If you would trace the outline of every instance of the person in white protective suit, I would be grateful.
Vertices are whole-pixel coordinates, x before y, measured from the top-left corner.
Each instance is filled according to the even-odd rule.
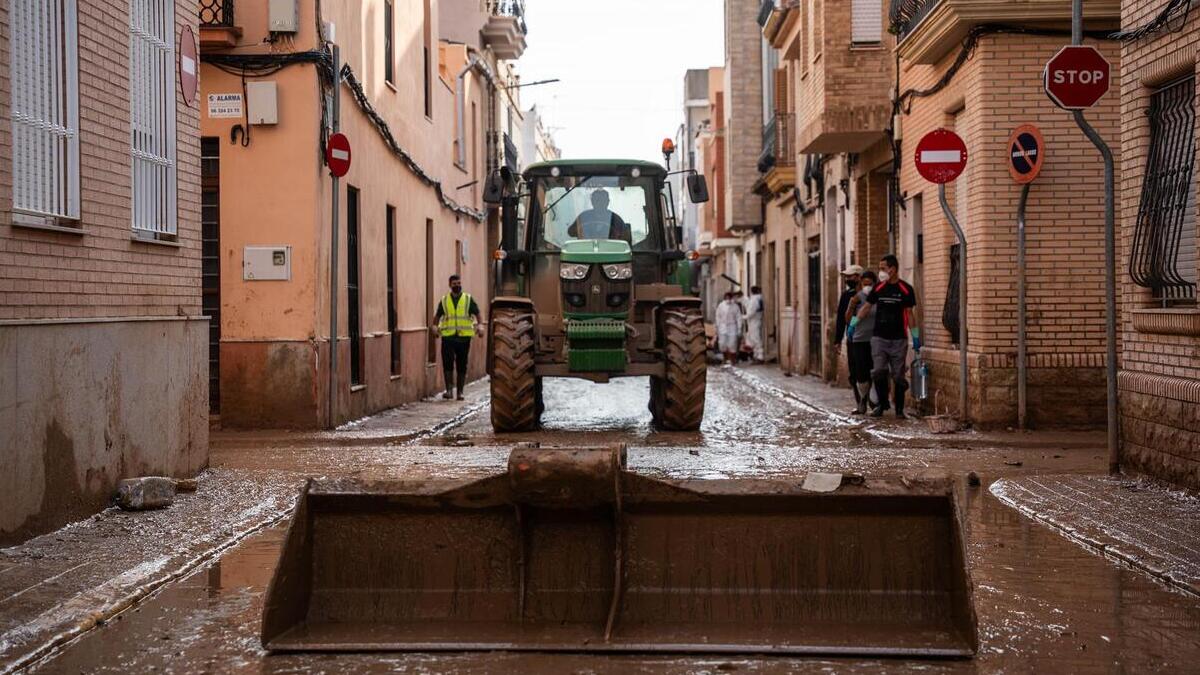
[[[724,357],[726,366],[735,363],[740,342],[740,336],[742,320],[742,312],[733,293],[726,293],[723,300],[717,307],[715,320],[718,337],[718,346]]]
[[[763,363],[764,357],[763,323],[764,315],[764,305],[761,287],[752,285],[750,295],[743,300],[743,305],[746,323],[745,343],[753,350],[753,358],[756,363]]]

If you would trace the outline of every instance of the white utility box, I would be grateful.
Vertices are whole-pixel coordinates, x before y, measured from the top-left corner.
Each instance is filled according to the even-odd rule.
[[[243,279],[247,281],[291,281],[291,265],[292,251],[290,246],[248,246],[244,248],[243,269]]]
[[[247,109],[249,123],[253,125],[273,125],[278,124],[277,86],[275,81],[255,81],[246,83]]]
[[[269,0],[269,31],[279,33],[296,33],[298,29],[299,18],[298,13],[298,0]]]

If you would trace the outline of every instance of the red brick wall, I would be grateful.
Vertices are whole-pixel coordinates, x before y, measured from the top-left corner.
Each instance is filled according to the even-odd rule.
[[[200,315],[200,263],[198,102],[188,107],[176,91],[178,248],[132,241],[129,82],[128,3],[78,2],[81,207],[81,234],[66,234],[12,226],[12,165],[8,3],[0,4],[0,119],[0,215],[0,319],[41,319],[97,317]],[[198,35],[196,2],[175,0],[176,34],[186,24]]]

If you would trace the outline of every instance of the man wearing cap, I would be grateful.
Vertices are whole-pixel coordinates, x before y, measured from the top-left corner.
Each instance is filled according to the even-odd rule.
[[[834,345],[835,354],[841,350],[842,343],[846,335],[847,327],[846,316],[851,300],[859,290],[860,281],[864,268],[858,265],[852,265],[841,271],[844,284],[843,291],[840,297],[836,317],[836,321]],[[855,372],[854,363],[854,350],[846,349],[849,373]],[[857,406],[860,402],[860,394],[857,387],[851,386]]]

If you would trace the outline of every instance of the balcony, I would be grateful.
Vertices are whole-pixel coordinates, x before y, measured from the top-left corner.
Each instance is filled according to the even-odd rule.
[[[506,167],[515,174],[520,173],[520,168],[519,153],[516,145],[508,133],[503,133],[504,161]]]
[[[234,0],[200,0],[199,7],[200,46],[202,50],[223,49],[231,48],[237,45],[242,33],[241,28],[235,23]]]
[[[971,29],[982,24],[997,23],[1045,28],[1069,28],[1071,17],[1071,0],[1024,0],[1020,2],[1009,0],[891,0],[890,16],[892,32],[897,36],[899,53],[902,59],[917,64],[933,64],[960,45]],[[1120,27],[1120,0],[1092,0],[1084,4],[1084,19],[1089,30],[1101,30]]]
[[[527,47],[526,37],[528,32],[525,20],[525,0],[488,0],[488,19],[481,32],[484,44],[490,47],[499,59],[510,60],[519,59]]]
[[[758,163],[759,172],[764,174],[755,187],[756,192],[768,196],[781,194],[794,188],[796,175],[795,130],[795,116],[791,113],[777,113],[766,126],[763,133],[763,148]]]

